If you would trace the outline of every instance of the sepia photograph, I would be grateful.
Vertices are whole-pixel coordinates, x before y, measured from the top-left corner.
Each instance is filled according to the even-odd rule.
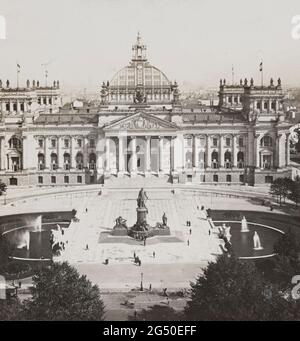
[[[199,335],[200,321],[300,321],[300,0],[275,1],[267,0],[17,0],[0,0],[0,321],[99,321],[99,335],[121,337]]]

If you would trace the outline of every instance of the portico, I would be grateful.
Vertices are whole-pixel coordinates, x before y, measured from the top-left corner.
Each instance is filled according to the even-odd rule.
[[[149,115],[141,113],[136,113],[104,128],[105,134],[105,143],[106,149],[105,153],[106,175],[113,174],[121,177],[125,175],[133,176],[140,174],[147,176],[154,174],[158,175],[171,174],[174,167],[174,145],[173,141],[176,137],[176,125]]]

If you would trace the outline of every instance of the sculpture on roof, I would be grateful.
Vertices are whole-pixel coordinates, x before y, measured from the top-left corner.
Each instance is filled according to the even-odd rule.
[[[9,88],[10,87],[10,83],[8,79],[6,82],[6,87]]]

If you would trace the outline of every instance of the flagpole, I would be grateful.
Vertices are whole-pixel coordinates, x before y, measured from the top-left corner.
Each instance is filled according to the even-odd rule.
[[[232,66],[232,85],[234,85],[234,66]]]
[[[17,90],[19,87],[19,70],[17,65]]]
[[[261,85],[263,89],[264,80],[263,65],[264,67],[263,62],[263,60],[261,60],[261,66],[262,64],[261,71]]]

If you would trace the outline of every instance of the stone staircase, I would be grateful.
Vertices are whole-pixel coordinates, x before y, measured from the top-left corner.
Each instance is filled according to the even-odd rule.
[[[109,188],[145,188],[153,188],[157,187],[158,188],[172,187],[172,183],[170,181],[170,177],[169,175],[165,175],[161,176],[151,175],[148,177],[146,177],[142,175],[137,175],[133,177],[126,176],[119,178],[115,176],[111,176],[110,178],[105,180],[104,187]]]

